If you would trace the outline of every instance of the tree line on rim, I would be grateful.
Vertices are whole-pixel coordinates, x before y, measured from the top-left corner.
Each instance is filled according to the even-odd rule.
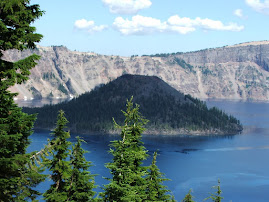
[[[146,150],[141,139],[141,135],[144,130],[145,119],[140,115],[138,106],[133,107],[133,104],[131,100],[127,102],[127,109],[124,113],[125,117],[125,124],[122,126],[117,125],[121,130],[122,140],[112,141],[110,151],[113,156],[113,161],[106,166],[110,169],[112,176],[110,183],[104,186],[104,192],[100,193],[100,197],[94,198],[95,193],[93,190],[96,186],[94,182],[94,177],[89,170],[91,162],[86,161],[84,154],[85,152],[81,147],[83,140],[77,137],[77,142],[74,146],[67,140],[70,136],[69,132],[65,131],[67,121],[63,111],[59,111],[56,127],[53,131],[53,139],[49,141],[45,148],[38,152],[27,153],[26,150],[30,143],[29,137],[32,133],[33,125],[36,117],[25,113],[15,104],[13,99],[17,94],[11,93],[8,89],[16,84],[20,84],[28,80],[31,70],[35,65],[40,56],[32,55],[16,62],[10,62],[2,59],[3,51],[11,49],[16,49],[21,51],[28,48],[35,48],[35,43],[41,41],[42,35],[35,33],[36,29],[31,25],[37,18],[41,17],[44,12],[40,9],[39,5],[31,5],[29,0],[1,0],[0,6],[0,125],[0,201],[36,201],[36,197],[42,194],[34,188],[40,183],[44,181],[48,176],[42,173],[47,168],[50,172],[50,177],[53,182],[48,190],[42,195],[46,201],[118,201],[175,201],[167,189],[162,183],[167,180],[159,170],[156,164],[157,153],[154,154],[152,163],[149,167],[142,166],[142,162],[148,157]],[[215,201],[220,201],[222,197],[220,196],[221,192],[218,185],[218,191],[210,196]],[[183,201],[193,201],[191,193],[188,193]],[[67,160],[69,156],[71,160]]]

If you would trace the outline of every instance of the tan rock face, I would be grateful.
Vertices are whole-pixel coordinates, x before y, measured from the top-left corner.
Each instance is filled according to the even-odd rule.
[[[100,85],[108,82],[126,73],[142,75],[154,75],[159,77],[178,90],[184,93],[200,98],[242,99],[269,100],[269,42],[252,42],[238,45],[178,54],[173,54],[163,57],[145,56],[125,57],[100,55],[93,53],[84,53],[71,51],[62,46],[52,47],[39,47],[34,50],[27,50],[22,52],[16,51],[9,51],[5,53],[5,59],[11,61],[16,61],[35,53],[41,56],[39,63],[32,71],[29,81],[22,85],[11,88],[13,92],[19,92],[19,99],[27,98],[54,97],[66,97],[79,95]]]

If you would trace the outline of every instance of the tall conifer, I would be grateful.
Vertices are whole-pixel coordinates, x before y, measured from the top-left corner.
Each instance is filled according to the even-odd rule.
[[[71,152],[69,148],[72,143],[67,140],[70,136],[69,132],[65,132],[66,126],[68,122],[62,110],[60,110],[57,119],[57,123],[56,127],[52,133],[53,139],[49,143],[52,149],[51,151],[52,159],[48,159],[44,160],[45,166],[52,172],[51,177],[53,182],[50,187],[43,195],[46,201],[51,202],[62,202],[67,201],[68,197],[69,184],[69,180],[71,175],[71,171],[72,169],[68,158]]]
[[[213,202],[221,202],[224,197],[221,196],[222,192],[220,186],[220,181],[218,178],[218,184],[217,186],[213,186],[214,189],[218,189],[217,190],[216,192],[212,193],[211,194],[208,198],[204,199],[205,200],[212,199]]]
[[[194,202],[193,197],[191,194],[192,189],[191,191],[190,189],[187,195],[186,193],[186,195],[182,201],[183,202]]]
[[[71,163],[72,169],[71,176],[69,180],[69,182],[68,201],[84,202],[93,201],[93,197],[95,193],[92,189],[97,187],[96,185],[95,187],[94,177],[95,176],[90,173],[89,169],[92,165],[91,166],[91,162],[86,161],[84,154],[87,152],[81,147],[82,142],[84,142],[83,140],[78,137],[77,138],[77,143],[72,148]]]
[[[8,90],[11,86],[25,82],[30,74],[30,69],[35,66],[39,56],[33,55],[16,62],[5,61],[3,58],[4,51],[12,49],[22,50],[28,48],[35,48],[35,43],[40,41],[42,35],[35,33],[35,27],[30,25],[44,13],[40,10],[39,5],[30,5],[30,0],[1,0],[0,3],[0,191],[0,201],[15,201],[13,200],[25,201],[34,200],[38,192],[32,188],[45,178],[39,174],[37,169],[32,169],[27,166],[30,161],[30,154],[26,154],[26,149],[30,143],[28,138],[32,133],[33,124],[35,119],[35,115],[30,115],[23,113],[19,107],[14,103],[13,98],[18,94],[12,93]]]
[[[147,176],[146,179],[147,184],[146,193],[147,196],[146,201],[171,201],[171,197],[172,196],[168,195],[169,191],[166,186],[163,185],[163,182],[169,180],[165,178],[164,178],[162,173],[160,171],[156,164],[157,152],[154,152],[152,163],[149,167],[149,171]]]
[[[141,140],[142,136],[141,135],[144,130],[144,126],[147,121],[140,115],[139,110],[139,106],[137,105],[133,108],[132,98],[129,102],[127,99],[127,107],[126,112],[122,111],[125,117],[124,125],[120,126],[116,124],[121,130],[121,140],[112,141],[111,145],[114,149],[110,149],[110,152],[113,156],[113,161],[105,166],[109,168],[112,175],[112,179],[110,179],[110,183],[104,187],[104,193],[102,193],[103,199],[105,201],[115,201],[119,202],[126,201],[141,201],[146,199],[146,195],[145,191],[146,187],[146,182],[144,177],[146,174],[147,167],[142,166],[142,161],[146,159],[148,155],[146,150]]]

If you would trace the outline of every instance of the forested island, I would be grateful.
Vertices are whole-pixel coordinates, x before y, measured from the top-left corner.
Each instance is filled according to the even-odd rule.
[[[123,124],[124,116],[119,111],[125,108],[126,100],[133,97],[133,101],[139,105],[141,113],[149,122],[146,126],[147,130],[146,133],[193,134],[235,134],[242,131],[242,126],[236,118],[214,107],[208,110],[206,103],[177,91],[162,80],[155,76],[150,76],[132,75],[126,74],[113,81],[95,88],[95,89],[76,98],[68,102],[61,103],[56,105],[47,105],[41,108],[24,108],[23,111],[32,114],[37,113],[37,119],[35,123],[35,128],[44,129],[49,129],[53,128],[59,110],[64,110],[69,121],[68,127],[72,132],[83,133],[97,132],[112,133],[117,133],[114,127],[112,116],[119,124]]]

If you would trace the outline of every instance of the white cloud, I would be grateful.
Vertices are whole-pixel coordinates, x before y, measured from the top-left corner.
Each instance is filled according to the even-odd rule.
[[[264,14],[269,15],[269,0],[264,0],[264,2],[262,2],[259,0],[245,0],[246,4],[248,5],[256,11]]]
[[[234,15],[240,18],[243,18],[244,17],[242,9],[237,9],[234,11]]]
[[[79,29],[86,29],[90,27],[94,26],[94,21],[88,21],[84,19],[79,20],[75,21],[75,27]]]
[[[187,34],[194,31],[198,29],[206,30],[229,31],[240,31],[244,29],[244,26],[239,26],[235,23],[229,23],[228,25],[224,25],[221,21],[217,21],[206,18],[207,19],[202,19],[198,17],[194,19],[192,19],[185,17],[182,18],[177,15],[171,17],[166,21],[162,22],[158,19],[137,15],[133,16],[131,20],[125,19],[121,17],[116,18],[113,24],[114,28],[120,32],[124,35],[138,35],[155,33],[172,32],[182,34]]]
[[[161,32],[165,30],[167,25],[159,20],[154,18],[141,16],[139,15],[135,15],[137,16],[133,16],[131,21],[127,19],[123,19],[122,17],[117,17],[114,22],[113,25],[115,28],[123,34],[125,35],[140,34],[148,34],[157,32]]]
[[[244,29],[244,26],[240,26],[235,23],[228,23],[228,25],[224,25],[221,21],[217,21],[206,18],[207,19],[202,19],[198,17],[194,20],[197,24],[197,27],[200,27],[201,29],[208,30],[227,31],[240,31]]]
[[[75,22],[74,26],[76,29],[83,30],[84,30],[90,33],[98,32],[102,31],[108,27],[105,25],[96,26],[94,21],[88,21],[85,19],[81,19],[76,21]]]
[[[149,8],[152,4],[151,0],[102,0],[105,6],[108,6],[111,13],[118,14],[135,14],[140,10],[144,9]]]

